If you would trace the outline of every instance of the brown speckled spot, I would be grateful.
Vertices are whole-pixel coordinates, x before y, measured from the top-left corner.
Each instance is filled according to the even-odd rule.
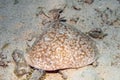
[[[50,25],[44,29],[43,33],[42,34],[39,38],[39,40],[35,43],[30,51],[28,51],[28,53],[26,57],[26,59],[29,65],[33,66],[33,67],[45,70],[52,71],[50,70],[55,70],[69,68],[77,68],[85,66],[89,64],[90,64],[95,61],[95,54],[97,53],[97,49],[95,44],[93,40],[86,35],[84,34],[80,31],[71,26],[61,22],[52,22],[54,23],[50,23]]]

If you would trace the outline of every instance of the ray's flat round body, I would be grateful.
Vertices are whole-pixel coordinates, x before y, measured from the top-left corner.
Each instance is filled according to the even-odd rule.
[[[95,57],[97,52],[97,48],[95,43],[91,38],[75,28],[67,24],[60,22],[52,22],[54,23],[50,23],[50,25],[44,28],[43,32],[39,37],[38,41],[36,41],[32,48],[28,52],[27,57],[26,55],[26,60],[28,64],[36,68],[45,70],[50,71],[62,69],[71,68],[77,68],[85,66],[89,64],[90,64],[95,61]]]

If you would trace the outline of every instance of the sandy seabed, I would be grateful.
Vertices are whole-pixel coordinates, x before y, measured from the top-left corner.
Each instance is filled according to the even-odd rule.
[[[41,17],[39,16],[39,12],[42,8],[46,14],[49,10],[53,9],[57,8],[57,9],[66,7],[65,8],[61,16],[64,17],[67,21],[67,23],[75,27],[85,33],[89,31],[94,28],[101,28],[105,34],[108,34],[102,39],[94,39],[98,48],[99,53],[98,54],[98,58],[94,64],[94,66],[92,65],[77,69],[73,69],[63,70],[62,73],[63,74],[67,77],[67,80],[120,80],[120,0],[0,0],[0,80],[25,80],[25,79],[17,77],[14,72],[15,64],[13,60],[11,55],[15,49],[18,49],[24,51],[22,52],[26,52],[26,48],[28,47],[26,43],[30,40],[35,38],[35,36],[40,34],[41,32],[41,28],[44,27],[41,23],[42,21]],[[47,73],[47,77],[43,80],[63,80],[62,76],[60,74],[56,73]]]

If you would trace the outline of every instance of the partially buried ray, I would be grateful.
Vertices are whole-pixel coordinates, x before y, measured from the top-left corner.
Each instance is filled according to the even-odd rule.
[[[42,33],[39,37],[38,41],[36,41],[32,48],[28,52],[26,56],[26,60],[29,65],[36,68],[41,69],[48,71],[58,70],[60,69],[73,68],[77,68],[85,66],[89,64],[90,64],[95,61],[96,57],[97,49],[95,42],[88,36],[83,33],[79,30],[75,28],[74,27],[62,22],[58,21],[55,21],[51,23],[46,27],[45,28]]]

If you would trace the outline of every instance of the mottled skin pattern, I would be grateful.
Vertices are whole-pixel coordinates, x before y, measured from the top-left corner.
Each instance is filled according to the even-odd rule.
[[[95,58],[97,51],[97,49],[94,41],[88,36],[84,34],[80,31],[73,27],[69,25],[59,21],[54,22],[50,23],[43,31],[43,32],[39,37],[39,38],[35,43],[31,49],[32,50],[29,50],[27,55],[26,58],[27,63],[32,66],[36,68],[45,70],[50,71],[62,69],[71,68],[77,68],[85,66],[94,62],[96,58]]]

